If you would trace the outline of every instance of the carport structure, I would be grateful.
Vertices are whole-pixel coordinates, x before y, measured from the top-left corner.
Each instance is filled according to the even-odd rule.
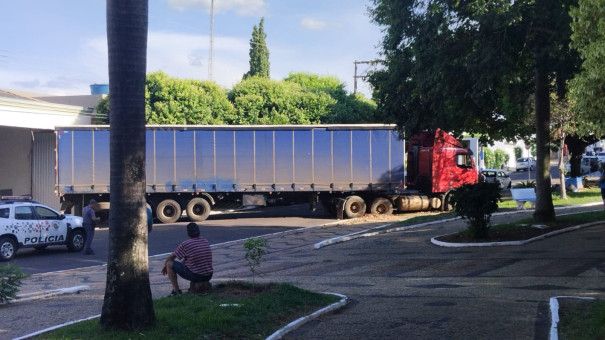
[[[55,126],[90,124],[94,109],[85,107],[52,103],[24,96],[5,90],[0,90],[0,160],[0,195],[27,195],[40,202],[59,210],[60,205],[59,200],[55,193]]]

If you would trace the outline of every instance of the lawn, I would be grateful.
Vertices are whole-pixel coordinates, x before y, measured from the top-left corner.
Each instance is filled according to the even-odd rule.
[[[156,317],[156,326],[153,330],[129,331],[103,331],[98,319],[82,322],[61,328],[52,332],[42,334],[37,338],[46,339],[162,339],[264,339],[282,327],[300,317],[311,313],[340,300],[338,296],[310,292],[288,284],[251,285],[251,283],[235,281],[216,285],[208,295],[183,295],[153,300]]]
[[[559,315],[560,321],[558,324],[558,333],[560,339],[580,339],[584,340],[599,339],[605,339],[605,301],[601,300],[589,300],[565,298],[559,300]]]

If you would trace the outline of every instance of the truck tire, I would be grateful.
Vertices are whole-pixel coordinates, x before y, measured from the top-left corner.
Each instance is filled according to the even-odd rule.
[[[76,229],[69,233],[68,239],[67,242],[67,247],[69,251],[74,252],[78,252],[83,250],[85,246],[85,243],[86,239],[84,231],[81,229]]]
[[[211,210],[210,204],[207,200],[197,197],[199,198],[194,198],[189,201],[186,208],[187,215],[192,221],[199,222],[206,220],[210,214]]]
[[[159,220],[163,223],[175,223],[180,217],[182,213],[182,210],[179,204],[175,201],[171,199],[167,199],[160,202],[156,208],[156,215]]]
[[[356,218],[360,217],[364,215],[366,210],[366,205],[364,201],[361,197],[357,196],[348,196],[344,204],[344,213],[347,218]]]
[[[15,241],[10,237],[4,237],[0,238],[0,261],[7,261],[12,259],[16,253],[17,251],[17,245]]]
[[[378,197],[380,198],[375,198],[370,207],[370,213],[374,214],[383,215],[388,215],[386,216],[392,215],[393,211],[393,206],[392,202],[388,199],[383,197]]]
[[[452,195],[453,194],[449,193],[444,196],[442,208],[441,210],[447,212],[451,211],[454,209],[454,205],[452,201]]]

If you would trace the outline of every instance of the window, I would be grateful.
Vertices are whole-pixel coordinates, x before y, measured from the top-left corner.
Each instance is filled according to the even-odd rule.
[[[1,209],[0,210],[0,218],[9,218],[9,214],[10,210],[9,208],[3,208]]]
[[[467,154],[457,154],[456,157],[456,164],[458,167],[471,168],[472,168],[472,159],[471,155]]]
[[[15,208],[15,219],[20,220],[32,220],[34,219],[34,215],[30,207],[28,206],[20,206],[16,207]]]
[[[35,210],[39,218],[39,219],[46,220],[58,220],[60,219],[60,215],[59,215],[55,212],[45,207],[39,206],[35,206]]]

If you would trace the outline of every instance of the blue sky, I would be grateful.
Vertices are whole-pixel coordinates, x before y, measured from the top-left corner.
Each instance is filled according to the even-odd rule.
[[[326,76],[335,76],[347,84],[347,90],[353,92],[354,60],[371,60],[379,58],[380,28],[370,22],[367,9],[371,4],[371,0],[215,0],[214,35],[214,80],[225,88],[232,88],[249,68],[249,41],[253,27],[263,18],[270,53],[271,79],[282,79],[292,72],[308,72]],[[64,95],[90,94],[89,84],[108,82],[105,10],[105,0],[0,0],[0,31],[2,35],[0,46],[0,88],[47,94]],[[210,0],[149,0],[148,72],[161,70],[173,77],[208,80],[208,68],[210,17]],[[358,91],[369,96],[370,90],[367,84],[359,80]],[[363,74],[369,67],[361,64],[358,72]]]

